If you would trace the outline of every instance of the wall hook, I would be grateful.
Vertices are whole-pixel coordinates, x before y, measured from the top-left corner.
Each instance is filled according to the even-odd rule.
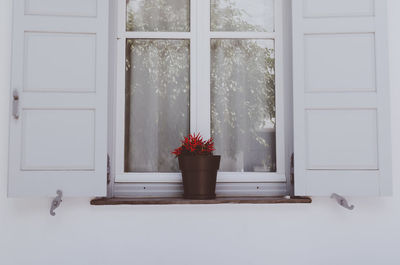
[[[62,201],[62,198],[63,194],[61,190],[57,190],[57,196],[53,199],[50,210],[50,214],[51,216],[55,216],[57,214],[54,211],[55,209],[59,207]]]
[[[331,196],[331,198],[336,200],[338,203],[340,205],[345,208],[349,210],[353,210],[354,209],[354,205],[349,205],[348,201],[343,197],[335,193],[334,192]]]

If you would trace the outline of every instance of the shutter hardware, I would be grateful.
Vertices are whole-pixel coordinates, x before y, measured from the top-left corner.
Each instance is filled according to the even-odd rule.
[[[59,207],[62,201],[62,198],[63,194],[61,190],[57,190],[57,195],[53,200],[51,204],[50,213],[51,216],[55,216],[57,214],[53,211]],[[107,153],[107,183],[110,183],[110,176],[111,168],[110,157]]]
[[[109,154],[107,154],[107,184],[109,184],[111,180],[111,162]]]
[[[349,210],[353,210],[354,209],[354,205],[349,205],[348,201],[343,197],[335,193],[334,192],[331,196],[331,198],[336,200],[338,204],[345,208]]]
[[[18,90],[15,89],[13,92],[13,96],[12,111],[13,118],[18,120],[19,118],[19,95]]]
[[[294,154],[293,152],[291,156],[290,169],[290,182],[291,186],[294,186]]]
[[[62,198],[63,194],[61,190],[57,190],[57,197],[54,198],[52,202],[50,210],[50,214],[55,217],[56,213],[54,211],[54,210],[59,207],[62,201]],[[353,210],[354,209],[354,205],[349,205],[349,204],[345,198],[335,193],[331,194],[331,198],[337,200],[338,204],[345,208],[349,210]],[[291,169],[290,180],[293,185],[294,181],[294,154],[292,154],[291,159]],[[111,156],[107,155],[107,181],[109,184],[110,180],[110,157]]]
[[[333,193],[330,198],[335,199],[339,205],[349,210],[352,210],[356,207],[353,205],[349,205],[348,201],[342,196],[339,195],[335,193]],[[291,156],[290,173],[290,181],[292,188],[294,185],[294,154],[293,152]]]
[[[51,216],[55,216],[57,214],[54,211],[55,209],[59,207],[62,201],[62,198],[63,194],[61,190],[57,190],[57,197],[54,198],[52,202],[50,210],[50,214]]]

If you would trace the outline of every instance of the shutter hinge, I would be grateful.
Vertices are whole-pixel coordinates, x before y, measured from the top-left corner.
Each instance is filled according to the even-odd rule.
[[[291,185],[294,185],[294,154],[293,152],[291,156],[290,173],[290,181]]]
[[[107,154],[107,184],[109,184],[111,180],[111,162],[109,154]]]

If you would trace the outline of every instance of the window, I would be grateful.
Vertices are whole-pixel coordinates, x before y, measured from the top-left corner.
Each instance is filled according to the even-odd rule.
[[[116,112],[116,183],[180,183],[181,179],[177,160],[170,153],[187,133],[200,132],[205,138],[214,137],[216,144],[216,153],[222,156],[218,183],[264,183],[275,182],[285,185],[285,143],[282,82],[282,1],[265,0],[249,1],[239,0],[212,0],[208,1],[190,0],[130,0],[118,2],[118,78]]]
[[[112,0],[59,1],[60,5],[49,5],[47,0],[13,1],[12,67],[10,98],[8,196],[53,196],[61,189],[64,196],[106,196],[108,187],[110,196],[169,196],[181,194],[181,185],[176,162],[169,153],[181,136],[190,132],[201,132],[205,137],[214,136],[223,159],[217,187],[217,195],[288,195],[329,196],[333,193],[355,196],[375,196],[390,195],[392,190],[389,92],[386,1],[284,0],[145,0]],[[106,183],[107,153],[110,158],[110,186]],[[296,162],[291,169],[292,151]],[[295,177],[295,182],[287,181],[290,175]]]

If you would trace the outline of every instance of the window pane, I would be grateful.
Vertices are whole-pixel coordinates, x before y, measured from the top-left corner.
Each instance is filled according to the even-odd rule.
[[[190,40],[149,40],[127,39],[126,76],[126,103],[125,172],[178,172],[178,162],[170,152],[178,146],[183,136],[188,134],[190,129],[189,111],[190,63]]]
[[[216,148],[216,154],[222,155],[220,170],[228,172],[276,172],[275,122],[275,77],[274,40],[212,39],[211,44],[211,133],[215,140]]]
[[[186,32],[190,31],[190,0],[127,0],[127,31],[163,32]]]
[[[274,32],[274,0],[211,0],[211,31],[231,31],[235,32],[239,31],[244,32]]]

